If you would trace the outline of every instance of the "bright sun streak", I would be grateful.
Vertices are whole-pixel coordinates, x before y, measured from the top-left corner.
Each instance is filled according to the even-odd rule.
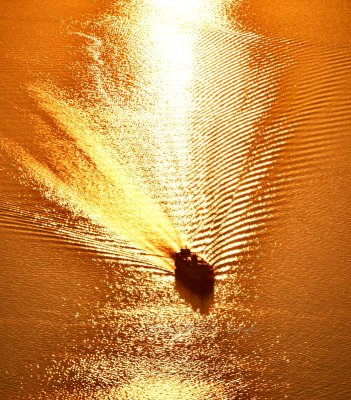
[[[170,0],[150,0],[151,5],[164,16],[170,16],[173,20],[176,18],[183,18],[187,20],[193,20],[197,19],[197,16],[203,7],[203,6],[206,1],[200,0],[176,0],[178,1]]]

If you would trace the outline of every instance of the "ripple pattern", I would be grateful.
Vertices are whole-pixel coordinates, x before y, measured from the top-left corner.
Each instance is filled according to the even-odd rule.
[[[306,180],[315,168],[316,163],[323,164],[335,149],[335,145],[346,135],[346,124],[351,112],[349,94],[343,89],[350,60],[345,50],[325,48],[318,51],[315,47],[289,41],[268,39],[252,34],[222,32],[204,32],[199,39],[193,90],[194,105],[193,128],[191,136],[192,166],[190,173],[192,188],[191,202],[194,206],[195,217],[191,234],[191,242],[215,264],[219,272],[223,272],[243,261],[247,262],[259,249],[261,236],[265,234],[269,222],[277,219],[298,181],[302,179]]]

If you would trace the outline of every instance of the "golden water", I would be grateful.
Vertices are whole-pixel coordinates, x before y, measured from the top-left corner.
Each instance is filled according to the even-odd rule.
[[[350,260],[350,88],[350,6],[347,1],[332,1],[328,6],[316,1],[267,1],[183,0],[104,1],[82,0],[52,2],[14,0],[1,4],[1,46],[0,199],[1,325],[0,398],[11,399],[346,399],[351,395],[347,371],[350,333],[348,281]],[[170,254],[185,244],[192,247],[216,267],[215,295],[202,299],[175,282]]]

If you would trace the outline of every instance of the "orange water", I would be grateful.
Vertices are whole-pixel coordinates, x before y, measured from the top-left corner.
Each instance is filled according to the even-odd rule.
[[[1,39],[0,206],[1,320],[0,399],[345,399],[350,397],[349,362],[349,335],[350,195],[350,6],[347,1],[333,1],[325,5],[315,1],[239,1],[209,0],[120,2],[84,0],[51,2],[17,0],[1,4]],[[216,267],[215,295],[202,299],[174,281],[170,252],[188,244]]]

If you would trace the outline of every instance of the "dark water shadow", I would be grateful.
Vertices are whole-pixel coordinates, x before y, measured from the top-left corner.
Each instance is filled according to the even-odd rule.
[[[174,287],[180,298],[190,305],[194,311],[199,313],[205,315],[209,314],[212,307],[214,303],[214,292],[213,288],[206,290],[200,289],[192,286],[187,282],[186,284],[176,273]]]

